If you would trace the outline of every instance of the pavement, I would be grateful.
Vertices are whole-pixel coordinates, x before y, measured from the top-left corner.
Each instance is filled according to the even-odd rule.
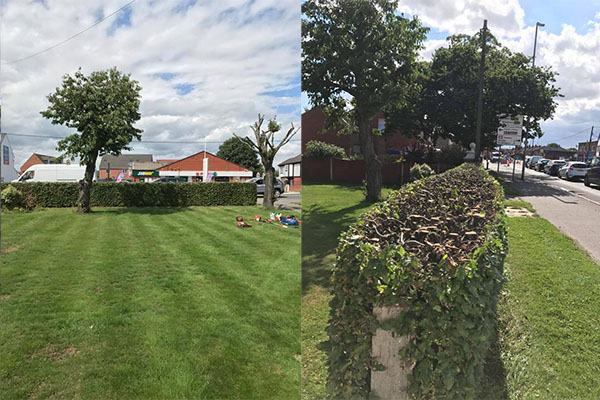
[[[579,246],[587,252],[600,265],[600,190],[599,186],[591,187],[585,187],[582,181],[568,181],[526,168],[525,173],[525,181],[520,180],[521,165],[517,164],[517,171],[515,175],[515,181],[512,181],[512,167],[500,166],[499,173],[503,179],[521,193],[519,198],[532,204],[539,216],[547,220],[555,226],[563,233],[577,242]],[[497,171],[497,165],[489,163],[489,168],[493,171]]]
[[[290,210],[299,212],[301,209],[301,192],[285,192],[276,200],[275,205],[276,208],[284,210]],[[262,205],[263,200],[263,196],[257,196],[257,204]]]

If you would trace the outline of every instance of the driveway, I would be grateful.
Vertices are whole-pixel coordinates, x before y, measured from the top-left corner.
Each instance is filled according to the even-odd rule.
[[[275,207],[284,210],[290,210],[298,212],[301,210],[301,192],[286,192],[277,199],[275,203]],[[257,198],[257,204],[262,206],[263,198],[260,194]]]
[[[521,193],[520,198],[530,203],[536,210],[539,216],[548,220],[562,232],[577,242],[581,248],[587,251],[596,262],[600,263],[600,187],[585,187],[582,181],[575,181],[571,182],[528,169],[526,169],[524,182],[520,180],[520,173],[512,183],[512,169],[500,167],[500,174],[507,182]],[[490,169],[496,172],[496,165],[490,164]]]

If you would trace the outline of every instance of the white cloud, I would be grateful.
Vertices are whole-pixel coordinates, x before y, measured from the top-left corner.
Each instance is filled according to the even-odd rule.
[[[584,32],[578,32],[572,25],[564,24],[559,34],[549,33],[542,27],[538,32],[536,59],[536,66],[551,67],[553,71],[558,73],[556,85],[565,97],[557,99],[558,104],[554,120],[541,123],[545,134],[540,143],[556,142],[568,147],[576,146],[577,142],[587,140],[590,134],[572,135],[588,126],[600,126],[600,21],[600,11],[595,16],[596,21],[589,21]],[[402,2],[401,11],[416,15],[427,25],[449,35],[460,33],[473,34],[481,28],[483,19],[488,19],[488,26],[501,43],[512,50],[529,55],[533,54],[535,26],[526,26],[524,22],[524,12],[517,0],[485,1],[466,0],[451,2],[438,2],[431,0],[408,0]],[[446,43],[436,38],[428,41],[420,55],[425,59],[430,59],[434,51]]]
[[[143,140],[166,141],[222,141],[232,136],[232,132],[246,136],[258,113],[274,116],[279,106],[288,111],[277,116],[285,128],[292,122],[299,126],[300,96],[283,97],[266,93],[289,89],[300,84],[300,8],[296,0],[243,0],[173,1],[139,0],[131,6],[130,23],[115,28],[114,24],[126,15],[120,13],[63,45],[36,57],[14,64],[2,65],[1,81],[3,110],[2,131],[17,133],[64,136],[71,132],[68,128],[52,125],[38,113],[47,107],[46,95],[54,91],[65,73],[73,74],[80,66],[85,73],[116,66],[139,81],[142,88],[141,119],[137,125],[144,130]],[[93,2],[48,0],[41,2],[8,1],[2,8],[2,64],[24,57],[53,45],[92,24],[99,18],[125,5],[127,0],[112,0]],[[17,163],[21,163],[33,152],[56,154],[54,140],[11,137]],[[183,157],[203,149],[203,145],[143,144],[134,142],[134,151],[151,153],[160,158]],[[278,161],[299,154],[299,141],[282,148]],[[177,85],[190,85],[194,88],[186,95],[178,94]],[[219,144],[208,144],[208,150],[216,152]]]
[[[517,0],[463,0],[449,1],[427,0],[404,0],[398,8],[402,12],[418,16],[425,25],[447,32],[473,34],[483,27],[483,20],[487,18],[489,27],[493,27],[494,31],[503,36],[513,37],[518,35],[524,24],[524,12]]]

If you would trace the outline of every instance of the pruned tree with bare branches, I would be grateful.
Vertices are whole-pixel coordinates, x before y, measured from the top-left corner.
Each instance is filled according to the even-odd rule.
[[[240,139],[259,154],[265,173],[264,180],[265,188],[263,200],[263,207],[269,209],[274,207],[274,189],[275,171],[273,164],[276,155],[279,150],[290,141],[293,136],[298,132],[299,128],[295,128],[293,124],[279,143],[275,146],[275,134],[281,130],[281,125],[276,121],[276,117],[268,121],[267,130],[261,129],[264,122],[264,115],[258,114],[258,119],[251,128],[254,134],[254,141],[248,137],[239,137],[234,132],[234,136]]]

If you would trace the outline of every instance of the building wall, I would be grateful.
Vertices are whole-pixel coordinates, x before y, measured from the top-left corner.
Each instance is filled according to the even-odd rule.
[[[14,154],[12,148],[12,146],[9,141],[7,135],[3,133],[0,137],[0,153],[1,161],[0,168],[0,180],[7,182],[17,179],[19,176],[14,164]]]
[[[21,174],[25,172],[28,168],[32,166],[32,165],[43,164],[43,161],[36,155],[38,154],[32,154],[25,162],[21,167],[20,172]]]
[[[314,108],[302,114],[302,152],[304,155],[306,148],[306,143],[312,140],[316,140],[336,145],[341,147],[345,150],[347,155],[357,154],[360,153],[360,148],[358,135],[337,135],[335,131],[330,130],[320,134],[325,122],[325,114],[318,108]],[[403,135],[398,131],[390,135],[375,137],[374,144],[375,150],[377,154],[387,154],[389,150],[395,150],[400,151],[407,147],[415,144],[417,140]],[[381,124],[384,120],[384,114],[380,113],[371,122],[371,129],[381,129],[385,127]]]
[[[203,166],[203,161],[205,157],[205,153],[203,152],[198,153],[173,163],[157,169],[159,171],[198,171],[200,176],[202,176]],[[218,171],[237,172],[251,172],[251,171],[231,162],[227,161],[209,153],[206,153],[206,158],[208,158],[208,170],[212,172],[216,171],[218,180],[225,177],[218,177]],[[229,177],[229,181],[238,182],[244,182],[252,177],[233,176]]]
[[[122,171],[121,169],[112,169],[111,167],[110,172],[110,178],[111,180],[115,180]],[[98,178],[101,179],[108,179],[109,177],[108,170],[104,169],[102,169],[98,171]],[[130,176],[128,170],[125,170],[125,175],[124,179],[132,179],[133,181],[137,181]]]

